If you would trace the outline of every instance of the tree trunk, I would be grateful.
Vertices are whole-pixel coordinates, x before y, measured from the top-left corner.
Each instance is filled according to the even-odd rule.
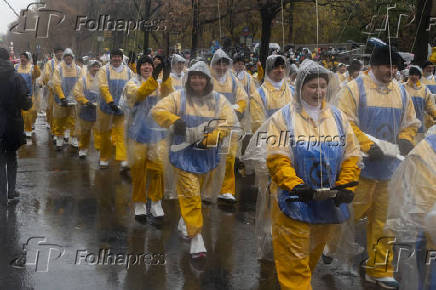
[[[191,54],[191,58],[195,58],[196,56],[198,47],[200,30],[199,11],[199,0],[192,0],[193,21],[192,28],[192,37]]]
[[[294,19],[293,15],[295,4],[295,2],[294,1],[290,1],[289,12],[289,19],[288,17],[289,25],[289,35],[288,42],[290,43],[294,43],[293,34],[293,27]]]
[[[272,21],[274,17],[273,13],[271,13],[272,9],[271,10],[267,7],[263,7],[260,9],[262,24],[261,38],[260,51],[260,60],[263,68],[265,69],[266,67],[266,60],[268,56],[269,48],[269,44],[271,35]]]
[[[429,37],[429,31],[427,31],[429,26],[430,16],[432,4],[432,0],[416,0],[416,18],[415,22],[417,27],[417,34],[415,42],[413,49],[413,53],[415,54],[414,63],[421,65],[427,60],[428,50],[428,44],[430,40]],[[420,18],[422,14],[422,19]]]
[[[149,46],[149,31],[150,27],[144,27],[144,33],[143,50],[145,54]],[[150,17],[151,5],[151,0],[145,0],[145,17],[146,21],[148,21]]]

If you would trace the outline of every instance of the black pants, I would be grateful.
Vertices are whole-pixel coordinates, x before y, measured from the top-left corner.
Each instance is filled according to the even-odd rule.
[[[15,197],[15,192],[17,169],[17,156],[16,151],[0,151],[0,203],[3,205],[7,204],[7,197],[11,198]]]

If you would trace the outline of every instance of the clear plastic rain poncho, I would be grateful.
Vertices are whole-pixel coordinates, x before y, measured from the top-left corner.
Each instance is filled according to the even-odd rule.
[[[237,103],[241,101],[245,101],[246,105],[243,115],[241,120],[243,124],[247,125],[247,120],[249,120],[249,103],[248,96],[236,76],[233,75],[232,70],[233,61],[227,54],[224,50],[218,48],[215,52],[212,58],[210,67],[211,69],[211,74],[214,80],[214,89],[225,96],[229,101],[234,109],[235,110],[239,110],[240,106]],[[215,67],[220,60],[224,60],[229,63],[225,65],[225,71],[220,71],[224,69],[220,66]]]
[[[358,144],[351,127],[341,112],[335,108],[330,106],[328,102],[331,98],[330,82],[328,87],[325,105],[315,114],[308,111],[307,105],[303,105],[301,98],[301,91],[306,77],[315,74],[322,74],[328,76],[329,81],[334,78],[333,73],[328,71],[311,60],[303,61],[299,70],[296,81],[296,95],[292,102],[277,112],[263,124],[253,136],[242,159],[248,172],[256,172],[256,184],[259,188],[256,211],[257,258],[271,258],[272,249],[271,244],[271,211],[273,203],[278,203],[277,186],[272,183],[266,163],[267,156],[276,155],[282,155],[289,158],[294,166],[297,176],[315,188],[334,188],[339,172],[344,161],[354,156],[360,163],[360,152]],[[335,207],[333,200],[327,199],[319,204],[319,210],[329,209],[328,218],[324,220],[320,217],[311,219],[303,214],[290,218],[313,223],[341,223],[347,220],[350,215],[347,204],[342,203],[339,207]],[[309,123],[304,123],[301,115],[303,106],[318,125],[319,131],[314,129]],[[306,206],[302,201],[294,204],[302,208]],[[332,138],[320,140],[324,135]],[[320,169],[318,160],[324,165]],[[298,146],[299,142],[308,146]],[[320,136],[315,144],[315,137]],[[314,138],[309,141],[307,136]],[[276,146],[270,145],[274,142]],[[304,150],[308,148],[313,150]]]
[[[158,102],[162,98],[161,93],[162,83],[158,81],[158,85],[153,92],[153,82],[151,78],[144,79],[141,75],[137,74],[125,85],[120,102],[120,106],[124,113],[126,121],[126,133],[129,165],[136,168],[142,164],[146,165],[145,184],[147,191],[147,198],[155,199],[156,192],[160,191],[161,186],[163,182],[163,192],[165,198],[176,198],[175,189],[173,181],[174,177],[174,172],[171,166],[169,165],[168,152],[169,133],[167,128],[160,127],[153,119],[151,115],[151,110]],[[138,91],[144,88],[149,92],[146,97],[138,95]]]
[[[184,171],[179,175],[194,174],[191,176],[201,176],[201,187],[199,191],[203,200],[214,202],[219,193],[224,175],[226,155],[229,151],[230,139],[234,131],[238,130],[237,118],[230,104],[224,96],[213,91],[204,96],[193,96],[187,93],[185,82],[184,89],[174,92],[166,98],[160,101],[153,110],[153,116],[159,124],[159,119],[166,119],[167,114],[179,116],[186,124],[186,136],[175,135],[172,125],[169,131],[169,157],[171,165],[179,172]],[[187,74],[186,83],[189,79],[189,74],[195,72],[201,72],[211,78],[209,67],[202,60],[190,67]],[[177,179],[174,183],[179,184],[184,183]],[[223,132],[216,136],[217,131]],[[192,188],[199,186],[191,184]],[[182,192],[184,187],[180,185]],[[215,142],[219,139],[219,144]]]
[[[435,289],[436,285],[435,277],[436,273],[435,261],[431,261],[431,272],[432,278],[430,282],[424,275],[422,269],[426,268],[427,258],[430,253],[429,250],[435,250],[436,242],[436,126],[434,126],[427,131],[426,138],[421,141],[409,154],[396,170],[389,184],[389,198],[388,215],[386,228],[394,232],[396,239],[395,243],[408,250],[403,255],[402,263],[399,266],[403,279],[407,282],[406,289],[418,289],[417,282],[421,284],[425,282],[432,285],[428,288],[418,288],[420,289]]]
[[[172,55],[171,64],[171,73],[170,75],[172,79],[172,83],[175,90],[178,90],[183,88],[184,80],[184,74],[185,76],[184,69],[184,64],[186,63],[186,59],[181,56],[177,54]],[[179,64],[182,63],[183,65],[180,72],[177,72],[176,68],[181,65]]]

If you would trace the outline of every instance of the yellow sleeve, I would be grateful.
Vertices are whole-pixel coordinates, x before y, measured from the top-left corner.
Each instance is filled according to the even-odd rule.
[[[250,107],[251,125],[252,131],[253,133],[257,131],[257,130],[262,124],[265,121],[266,117],[264,112],[264,108],[263,103],[259,94],[256,90],[255,92],[250,99]]]
[[[239,82],[238,82],[237,86],[236,97],[236,104],[240,107],[235,111],[239,111],[240,113],[244,113],[247,106],[248,101],[248,97],[245,91],[241,86]]]
[[[55,71],[53,75],[53,81],[54,91],[57,96],[61,99],[65,99],[65,96],[62,89],[61,84],[61,79],[60,74],[58,69],[55,69]]]
[[[97,78],[99,82],[101,96],[103,97],[106,103],[108,103],[113,102],[113,98],[111,94],[110,94],[108,82],[106,75],[106,67],[104,66],[98,71],[97,76]]]
[[[32,79],[33,81],[41,75],[41,72],[38,66],[39,65],[34,65],[32,75]]]
[[[178,92],[175,92],[160,100],[153,108],[151,112],[153,118],[160,127],[167,128],[171,126],[176,120],[180,119],[180,117],[176,115],[177,108],[176,104]]]
[[[136,74],[137,73],[136,68],[136,67],[135,63],[129,63],[128,65],[132,72],[134,72]]]
[[[264,76],[264,72],[263,68],[261,64],[257,64],[257,79],[259,83],[261,83]]]
[[[139,102],[145,100],[145,98],[154,92],[158,87],[159,86],[157,81],[154,78],[150,77],[144,82],[143,82],[139,88],[137,88],[136,95],[136,100],[134,101]]]
[[[254,95],[256,92],[256,90],[257,86],[255,81],[253,77],[250,76],[250,93],[249,91],[250,96],[249,97]]]
[[[289,157],[282,155],[272,155],[267,157],[267,166],[272,179],[277,185],[279,188],[290,191],[297,185],[304,184],[303,180],[297,176],[295,170],[292,165]]]
[[[83,78],[80,78],[76,83],[73,89],[73,95],[77,101],[78,102],[82,104],[86,104],[88,101],[85,96],[83,90]]]
[[[42,80],[44,85],[47,85],[48,82],[50,77],[50,69],[51,71],[50,61],[48,61],[45,65],[44,67]]]
[[[399,139],[405,139],[409,141],[413,144],[415,144],[415,140],[414,140],[417,133],[419,122],[420,121],[416,122],[417,121],[416,116],[416,112],[414,108],[414,104],[409,95],[407,95],[408,102],[404,116],[405,120],[403,120],[403,123],[408,124],[406,127],[402,128],[398,136]]]
[[[172,79],[170,76],[166,81],[162,82],[160,89],[160,97],[163,98],[164,98],[173,92],[174,92],[174,89],[172,85]]]
[[[339,93],[338,107],[346,116],[349,121],[354,133],[359,141],[361,151],[365,152],[369,151],[371,145],[374,144],[366,135],[366,134],[361,131],[357,124],[358,122],[356,101],[353,96],[351,90],[348,85],[344,86]]]
[[[336,183],[336,185],[341,185],[349,183],[354,181],[358,181],[361,169],[359,168],[358,163],[360,159],[358,156],[352,156],[342,162],[341,169],[339,175],[339,177]],[[354,191],[357,187],[356,185],[355,187],[350,187],[346,189],[350,190]]]

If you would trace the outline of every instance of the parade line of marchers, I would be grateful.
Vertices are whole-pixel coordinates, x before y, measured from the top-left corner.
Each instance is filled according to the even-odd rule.
[[[111,253],[111,249],[99,249],[98,254],[84,250],[77,250],[76,254],[75,265],[98,265],[105,266],[110,265],[125,266],[128,270],[131,266],[148,265],[163,265],[166,263],[165,254],[145,253],[135,253],[137,254],[129,253],[128,254],[122,253]]]

